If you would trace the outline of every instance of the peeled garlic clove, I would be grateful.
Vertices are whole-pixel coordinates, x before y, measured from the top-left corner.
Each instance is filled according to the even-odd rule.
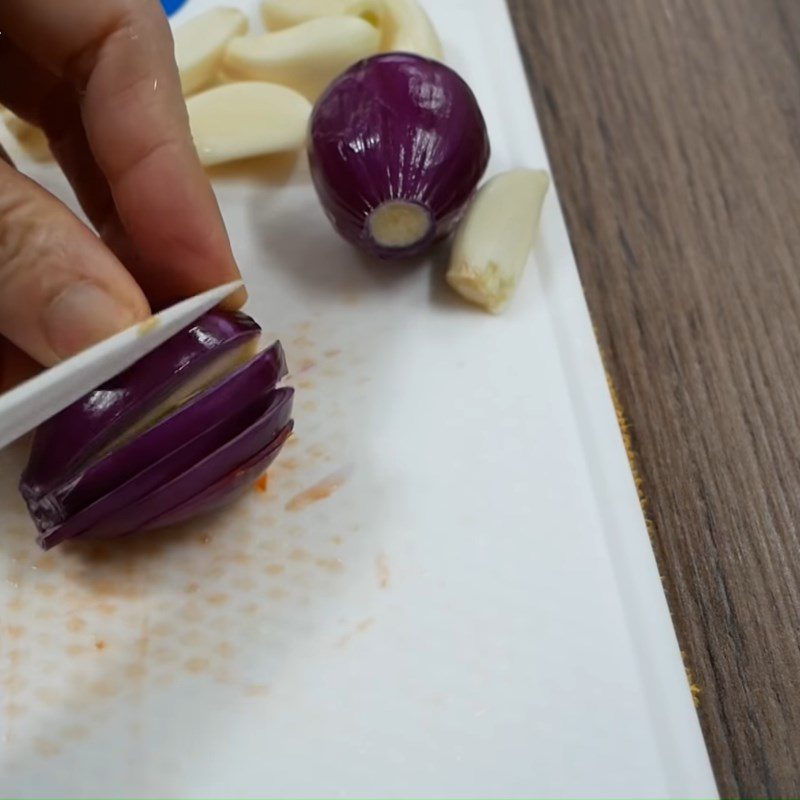
[[[497,314],[505,307],[515,291],[529,255],[538,226],[542,206],[549,184],[549,174],[543,170],[515,169],[495,176],[479,190],[458,227],[446,276],[448,282],[461,296]]]
[[[380,35],[376,28],[361,18],[346,16],[333,16],[308,21],[282,31],[251,37],[237,37],[228,44],[221,69],[225,74],[242,79],[254,79],[282,84],[298,91],[313,101],[321,94],[331,81],[352,64],[378,51]]]
[[[431,20],[416,0],[263,0],[261,8],[265,26],[272,31],[279,31],[317,18],[344,15],[360,17],[381,30],[380,52],[409,52],[440,60],[443,54],[441,43]]]
[[[383,0],[384,10],[384,28],[381,52],[409,52],[442,61],[443,54],[442,45],[430,18],[416,0]]]
[[[0,117],[21,148],[32,158],[37,161],[47,161],[53,158],[46,135],[40,128],[19,117],[7,108],[3,107],[0,110]]]
[[[9,109],[2,107],[0,109],[0,117],[8,130],[19,142],[33,136],[36,132],[40,132],[40,129],[19,117]]]
[[[372,25],[380,31],[383,31],[386,23],[386,6],[384,0],[349,0],[341,13],[344,15],[358,17]]]
[[[227,43],[236,36],[246,33],[248,29],[248,21],[246,15],[238,8],[218,7],[203,13],[185,23],[176,30],[174,35],[175,53],[183,94],[188,95],[202,88],[213,80]]]
[[[245,82],[218,86],[187,99],[190,126],[196,147],[203,165],[212,165],[240,159],[298,149],[304,144],[311,105],[303,96],[283,86],[260,82]]]
[[[261,11],[265,27],[270,31],[276,31],[295,26],[315,18],[343,14],[349,0],[262,0]]]
[[[385,15],[384,0],[265,0],[262,4],[262,15],[265,26],[271,33],[298,25],[313,19],[342,15],[360,17],[377,28],[382,28]]]

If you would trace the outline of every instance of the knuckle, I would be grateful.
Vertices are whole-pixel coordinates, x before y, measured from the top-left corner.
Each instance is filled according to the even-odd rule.
[[[33,221],[36,215],[35,210],[35,202],[24,193],[13,190],[0,191],[0,276],[5,276],[23,258],[25,253],[30,250],[30,241],[38,236]]]
[[[47,217],[33,192],[26,192],[18,187],[0,184],[0,283],[4,286],[23,278],[30,265],[34,265],[42,259],[53,243],[49,242],[51,226],[47,223]]]
[[[69,54],[64,65],[64,74],[84,89],[90,77],[105,52],[124,49],[134,43],[140,47],[160,50],[172,44],[172,31],[161,10],[158,0],[105,0],[97,5],[97,12],[89,31],[78,47]]]

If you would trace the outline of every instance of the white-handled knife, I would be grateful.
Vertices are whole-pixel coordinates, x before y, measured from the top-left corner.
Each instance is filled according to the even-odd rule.
[[[118,374],[214,307],[242,285],[241,281],[235,281],[215,288],[178,303],[162,311],[145,321],[123,331],[46,370],[33,378],[0,395],[0,449],[28,432],[94,388]]]

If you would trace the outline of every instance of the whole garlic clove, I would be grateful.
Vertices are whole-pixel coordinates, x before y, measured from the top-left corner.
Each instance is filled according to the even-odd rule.
[[[10,110],[4,107],[0,107],[0,119],[25,153],[34,160],[40,162],[45,162],[53,159],[48,140],[42,129],[19,117]]]
[[[228,44],[221,68],[226,75],[241,79],[262,80],[282,84],[301,93],[313,101],[319,96],[334,78],[354,63],[378,51],[380,36],[377,28],[360,18],[348,16],[333,16],[310,20],[282,31],[251,37],[237,37]]]
[[[36,126],[17,116],[14,112],[7,108],[0,106],[0,118],[8,130],[17,140],[21,140],[33,135],[41,129]]]
[[[493,177],[477,193],[457,229],[446,278],[451,287],[468,300],[494,313],[502,311],[513,296],[525,267],[538,226],[542,206],[549,184],[549,174],[543,170],[515,169]]]
[[[383,39],[381,45],[381,52],[410,52],[437,60],[443,60],[443,51],[441,42],[430,18],[416,0],[383,0],[384,16]]]
[[[277,31],[304,23],[313,19],[340,15],[359,16],[381,30],[380,52],[402,51],[414,53],[438,60],[442,59],[443,53],[440,40],[428,15],[416,0],[263,0],[261,8],[265,26],[271,31]]]
[[[323,17],[340,16],[344,15],[359,17],[379,29],[383,28],[386,14],[384,0],[264,0],[261,7],[264,24],[269,32],[275,32]]]
[[[359,17],[381,31],[383,39],[383,34],[387,21],[387,17],[386,6],[384,0],[348,0],[341,13],[344,15]]]
[[[311,106],[305,97],[284,86],[254,81],[219,86],[193,96],[187,100],[190,127],[198,153],[203,164],[212,165],[256,156],[295,150],[304,144]]]
[[[272,32],[295,26],[319,17],[339,15],[344,13],[350,0],[263,0],[261,4],[261,12],[264,24],[268,31]]]
[[[177,28],[174,34],[175,56],[179,72],[182,90],[185,96],[191,94],[203,88],[213,80],[227,44],[233,38],[248,32],[248,21],[246,16],[239,8],[219,7],[200,14]]]

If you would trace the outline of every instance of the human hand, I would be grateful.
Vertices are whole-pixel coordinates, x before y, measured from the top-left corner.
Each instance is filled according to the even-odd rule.
[[[239,277],[216,201],[193,146],[175,64],[169,26],[157,0],[1,0],[0,17],[0,103],[44,130],[54,155],[72,185],[84,211],[97,230],[99,238],[54,197],[0,158],[0,390],[35,370],[32,360],[48,366],[146,317],[151,309]],[[243,292],[228,301],[232,308],[243,303]]]

